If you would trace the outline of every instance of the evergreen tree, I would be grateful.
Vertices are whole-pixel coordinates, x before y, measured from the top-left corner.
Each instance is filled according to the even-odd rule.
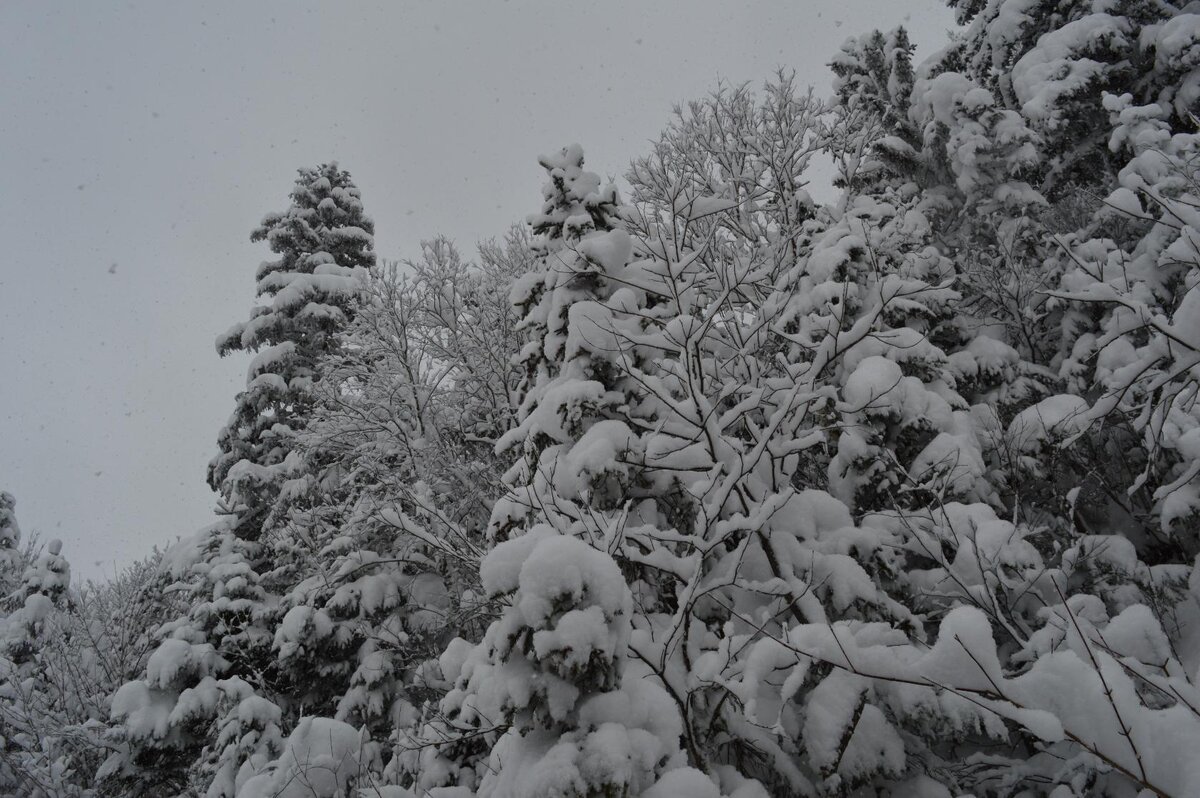
[[[285,212],[268,214],[250,236],[253,241],[266,241],[279,259],[262,263],[257,272],[257,294],[262,300],[248,321],[233,326],[216,341],[220,355],[243,350],[256,353],[248,372],[246,390],[238,395],[236,409],[218,438],[221,453],[209,464],[209,482],[237,517],[236,532],[241,537],[256,541],[271,510],[295,436],[312,412],[314,384],[321,379],[316,367],[320,357],[337,347],[337,333],[352,319],[361,276],[375,265],[372,220],[364,214],[359,191],[347,172],[330,162],[313,169],[302,169],[291,194],[292,204]]]
[[[70,603],[70,567],[61,553],[61,541],[53,540],[43,549],[31,540],[22,549],[13,495],[0,491],[0,584],[8,588],[0,598],[0,791],[37,798],[89,798],[93,794],[87,777],[93,765],[95,740],[75,722],[79,716],[68,711],[73,697],[63,690],[61,662],[56,661],[47,644],[53,634],[55,615]]]
[[[273,661],[275,604],[262,575],[272,567],[264,534],[278,505],[280,491],[296,469],[295,440],[313,413],[322,357],[337,349],[339,332],[352,320],[362,281],[374,264],[373,223],[363,212],[359,192],[347,173],[333,163],[300,171],[287,211],[267,215],[251,237],[268,243],[279,258],[259,266],[257,292],[262,299],[249,321],[234,326],[217,340],[218,352],[253,351],[246,390],[238,395],[236,410],[219,437],[221,452],[209,465],[209,484],[220,493],[228,517],[176,547],[163,566],[170,580],[168,589],[179,596],[183,614],[156,630],[159,645],[147,664],[145,678],[127,683],[114,696],[113,712],[122,749],[106,763],[102,776],[125,789],[185,793],[212,789],[211,796],[231,796],[242,768],[246,756],[262,766],[279,751],[279,665]],[[262,744],[248,747],[242,737],[250,728]]]
[[[294,762],[292,747],[303,742],[312,757],[337,755],[305,729],[321,728],[348,735],[362,773],[351,769],[344,778],[388,779],[402,770],[387,739],[405,732],[423,702],[440,694],[421,675],[449,638],[448,629],[471,635],[478,612],[478,563],[483,531],[499,472],[491,447],[515,417],[515,316],[504,298],[515,273],[526,261],[524,236],[511,236],[505,245],[485,245],[478,265],[467,264],[445,238],[424,243],[422,261],[407,264],[409,277],[390,269],[367,280],[355,317],[339,335],[339,345],[317,363],[325,378],[314,389],[318,401],[290,459],[288,474],[273,509],[277,532],[265,544],[263,585],[280,598],[271,611],[270,702],[240,680],[217,709],[220,732],[193,769],[193,782],[208,786],[209,795],[256,795],[256,790],[285,790],[290,778],[315,779],[310,762]],[[291,729],[292,737],[285,744],[278,732]]]
[[[685,784],[698,795],[719,795],[716,785],[687,766],[679,710],[663,686],[638,664],[628,647],[633,628],[633,597],[620,568],[605,549],[601,530],[629,495],[637,474],[628,458],[638,436],[633,428],[646,422],[639,408],[643,392],[630,365],[643,356],[628,350],[619,330],[633,331],[640,300],[628,266],[632,255],[630,236],[621,227],[621,207],[614,190],[601,188],[599,177],[583,170],[582,150],[575,145],[540,161],[549,174],[542,213],[529,219],[538,235],[536,267],[512,290],[530,340],[523,351],[527,380],[519,424],[498,443],[501,451],[523,444],[522,456],[504,478],[513,488],[494,508],[489,535],[501,542],[484,558],[480,573],[487,596],[508,599],[508,606],[476,646],[453,645],[440,662],[440,671],[454,686],[441,703],[440,716],[428,724],[413,767],[417,786],[426,789],[451,783],[473,787],[479,796],[629,794],[666,795]]]
[[[492,264],[468,268],[447,240],[426,241],[423,261],[412,265],[416,278],[400,277],[394,270],[371,281],[357,317],[342,334],[342,347],[321,362],[329,379],[322,384],[320,406],[298,440],[303,475],[284,487],[290,502],[284,533],[271,543],[272,580],[281,596],[274,646],[288,704],[354,724],[378,740],[387,736],[399,706],[418,706],[426,696],[406,689],[418,664],[441,651],[448,619],[465,632],[471,602],[460,598],[478,584],[473,569],[499,471],[489,445],[508,427],[514,407],[506,411],[516,372],[509,362],[517,352],[510,307],[498,304],[493,292],[512,279]]]
[[[918,170],[919,134],[908,114],[915,77],[912,57],[914,49],[904,28],[900,26],[886,34],[878,30],[846,41],[829,65],[835,76],[834,86],[837,100],[832,110],[834,118],[840,122],[832,129],[842,135],[829,143],[840,171],[835,181],[851,192],[863,191],[869,184],[890,180],[904,182],[911,179]]]
[[[1181,293],[1164,286],[1189,284],[1184,274],[1196,257],[1183,243],[1165,263],[1152,254],[1190,225],[1189,211],[1167,210],[1188,184],[1188,138],[1175,135],[1187,112],[1175,103],[1198,32],[1197,18],[1165,3],[958,3],[970,26],[952,47],[918,67],[907,114],[921,135],[895,176],[909,184],[942,254],[953,262],[963,315],[930,339],[949,361],[940,380],[970,402],[968,436],[947,450],[989,489],[974,497],[941,493],[935,503],[882,502],[863,523],[886,533],[903,556],[892,570],[895,592],[943,645],[952,617],[970,608],[985,617],[994,639],[958,643],[988,676],[992,698],[1007,702],[1008,729],[979,724],[976,731],[1011,742],[1013,753],[971,773],[925,736],[927,775],[955,790],[1057,789],[1081,795],[1135,788],[1168,795],[1193,789],[1189,771],[1158,766],[1148,751],[1175,745],[1152,730],[1169,726],[1175,739],[1196,739],[1195,714],[1174,698],[1146,701],[1133,698],[1156,658],[1155,647],[1114,642],[1135,615],[1143,618],[1160,646],[1179,635],[1192,552],[1169,541],[1188,524],[1191,474],[1171,445],[1172,431],[1191,427],[1174,400],[1189,393],[1190,344],[1154,342],[1156,328],[1187,308]],[[1064,738],[1048,738],[1011,709],[1045,706],[1064,730]],[[1175,175],[1165,203],[1148,213],[1138,192],[1168,174]],[[1092,697],[1094,712],[1060,694],[1068,682]],[[1161,207],[1173,222],[1144,241]],[[1167,671],[1181,675],[1188,667],[1161,648]],[[1190,695],[1190,689],[1167,677],[1154,688]],[[960,746],[987,745],[959,731]],[[1170,377],[1156,369],[1168,363],[1180,366]],[[1173,520],[1160,528],[1160,508]]]

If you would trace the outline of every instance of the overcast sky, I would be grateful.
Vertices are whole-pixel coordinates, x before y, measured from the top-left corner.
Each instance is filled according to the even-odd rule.
[[[540,206],[538,155],[578,140],[592,170],[618,176],[664,125],[673,103],[705,94],[718,80],[760,82],[783,65],[827,96],[831,77],[825,64],[841,42],[870,28],[907,24],[922,55],[940,46],[953,20],[941,0],[828,0],[637,2],[149,3],[5,2],[0,3],[0,253],[0,489],[14,494],[24,532],[60,538],[77,576],[98,577],[212,521],[213,502],[203,475],[244,378],[248,357],[217,358],[213,338],[250,311],[255,267],[271,253],[247,237],[264,212],[283,209],[297,168],[336,158],[354,177],[377,227],[376,250],[387,259],[413,256],[421,239],[444,232],[464,245],[499,233]]]

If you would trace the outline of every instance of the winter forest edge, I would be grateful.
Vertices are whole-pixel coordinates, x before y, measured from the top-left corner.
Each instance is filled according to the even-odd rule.
[[[14,497],[0,495],[0,794],[41,798],[148,796],[234,798],[623,798],[1200,796],[1200,3],[1177,0],[951,0],[959,26],[946,49],[918,60],[903,28],[854,37],[832,55],[833,96],[784,69],[760,86],[726,86],[676,109],[658,140],[628,167],[621,190],[600,180],[577,143],[537,159],[546,177],[540,210],[470,254],[438,236],[410,263],[378,261],[368,201],[336,162],[301,169],[285,208],[251,231],[275,256],[258,268],[254,310],[217,339],[217,352],[253,358],[207,474],[219,508],[214,523],[102,583],[71,584],[68,550],[20,535]],[[816,162],[834,164],[828,204],[809,195]]]

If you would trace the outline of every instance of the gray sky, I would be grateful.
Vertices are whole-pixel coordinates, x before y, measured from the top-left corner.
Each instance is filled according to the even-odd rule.
[[[376,249],[383,258],[412,257],[421,239],[445,232],[465,247],[538,209],[542,176],[535,157],[575,141],[584,145],[590,169],[617,176],[662,128],[673,103],[705,94],[718,80],[760,82],[783,65],[827,96],[831,77],[825,64],[841,42],[870,28],[907,24],[922,56],[940,45],[953,21],[942,0],[823,0],[646,2],[162,3],[6,1],[0,4],[0,233],[5,263],[0,269],[0,489],[14,493],[22,530],[60,538],[76,575],[97,577],[211,521],[213,498],[204,481],[205,466],[244,379],[248,357],[218,359],[214,336],[249,314],[256,265],[271,254],[247,236],[264,212],[284,209],[296,168],[335,158],[353,174],[377,227]]]

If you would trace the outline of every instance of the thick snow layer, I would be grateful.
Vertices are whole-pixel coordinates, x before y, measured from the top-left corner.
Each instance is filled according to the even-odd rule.
[[[577,539],[554,534],[541,540],[521,565],[519,576],[520,609],[527,623],[536,628],[546,623],[556,607],[585,600],[609,619],[628,614],[629,593],[625,581],[612,558]],[[560,620],[558,625],[569,627]]]
[[[1039,123],[1056,125],[1062,123],[1062,101],[1085,88],[1104,73],[1107,67],[1105,63],[1087,56],[1095,51],[1122,52],[1131,45],[1127,39],[1128,23],[1122,18],[1094,12],[1042,36],[1034,47],[1013,66],[1012,81],[1014,91],[1026,117]]]
[[[1019,413],[1011,422],[1008,429],[1008,438],[1021,452],[1034,452],[1044,445],[1054,443],[1086,429],[1088,422],[1086,414],[1090,408],[1086,400],[1076,395],[1063,394],[1049,397]]]
[[[209,643],[196,644],[177,639],[163,640],[149,658],[146,667],[146,678],[151,687],[166,689],[176,686],[181,676],[189,677],[195,674],[203,676],[211,674],[222,668],[224,664],[222,659]]]
[[[577,248],[580,254],[601,266],[605,273],[616,274],[630,261],[633,253],[633,242],[628,233],[623,230],[615,230],[589,236],[578,243]]]
[[[237,798],[336,798],[343,795],[351,782],[359,776],[362,744],[360,732],[348,724],[328,718],[303,718],[285,743],[283,755],[265,772],[246,781],[237,792]]]
[[[680,768],[669,772],[642,794],[642,798],[711,798],[721,798],[720,790],[703,772],[690,768]]]
[[[603,420],[592,425],[567,453],[554,473],[555,488],[564,496],[574,499],[585,493],[596,480],[607,474],[625,475],[628,471],[629,452],[635,448],[636,437],[624,422],[616,420]]]

